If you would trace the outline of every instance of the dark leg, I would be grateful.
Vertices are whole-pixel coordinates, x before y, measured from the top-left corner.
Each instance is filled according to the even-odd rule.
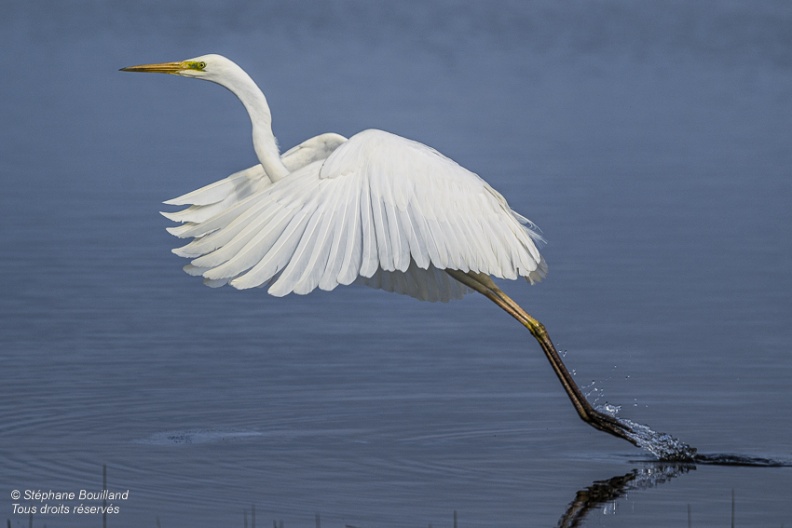
[[[630,425],[594,409],[582,393],[562,361],[546,330],[542,324],[526,312],[514,301],[503,292],[487,275],[471,272],[464,272],[448,269],[444,270],[455,279],[487,297],[516,319],[528,329],[540,345],[581,419],[595,428],[626,440],[633,444],[638,446],[631,429]]]

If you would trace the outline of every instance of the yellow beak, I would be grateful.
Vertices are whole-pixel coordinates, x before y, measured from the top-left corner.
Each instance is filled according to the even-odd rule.
[[[192,69],[188,62],[181,61],[179,62],[169,62],[153,64],[146,64],[131,66],[120,69],[120,71],[135,72],[149,72],[156,73],[175,74],[185,70]]]

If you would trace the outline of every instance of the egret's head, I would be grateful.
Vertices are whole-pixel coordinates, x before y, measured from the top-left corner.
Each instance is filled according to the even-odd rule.
[[[219,55],[211,54],[181,61],[139,65],[122,68],[121,71],[163,73],[215,81],[227,69],[231,66],[236,66],[231,61]]]

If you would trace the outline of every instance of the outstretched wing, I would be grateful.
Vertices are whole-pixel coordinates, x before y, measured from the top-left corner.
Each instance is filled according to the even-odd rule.
[[[314,161],[272,185],[252,193],[209,218],[169,230],[177,236],[196,239],[174,253],[193,259],[187,272],[205,277],[211,286],[228,283],[241,290],[270,283],[269,293],[280,296],[290,293],[306,294],[318,287],[327,290],[356,281],[426,300],[447,300],[460,297],[468,290],[441,271],[445,269],[469,270],[512,280],[520,275],[533,282],[542,278],[547,269],[535,243],[540,237],[526,226],[527,221],[512,211],[502,196],[476,175],[424,145],[382,131],[367,130],[338,146],[326,160]]]
[[[293,172],[315,161],[324,160],[343,143],[347,141],[345,137],[335,133],[325,133],[320,135],[313,137],[290,149],[281,156],[281,160],[289,171]]]
[[[176,206],[189,205],[191,206],[179,212],[162,212],[161,214],[172,221],[192,224],[202,222],[226,210],[245,198],[270,186],[272,182],[259,163],[223,179],[163,203]],[[346,137],[333,133],[326,133],[311,138],[287,151],[281,156],[281,160],[291,173],[315,161],[325,159],[341,144],[346,141]]]

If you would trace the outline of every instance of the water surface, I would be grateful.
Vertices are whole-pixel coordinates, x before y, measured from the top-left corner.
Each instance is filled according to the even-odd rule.
[[[97,490],[106,464],[109,489],[131,490],[108,526],[241,526],[254,507],[259,525],[282,519],[285,526],[337,526],[449,526],[456,510],[460,526],[552,526],[564,522],[580,491],[615,478],[613,497],[581,509],[586,526],[723,526],[735,515],[736,526],[778,526],[792,523],[792,474],[788,468],[657,467],[649,455],[580,423],[528,332],[481,297],[442,306],[355,287],[276,300],[259,291],[210,290],[181,272],[159,203],[254,163],[246,115],[237,101],[221,88],[184,79],[122,74],[118,67],[218,52],[237,60],[262,85],[273,107],[275,132],[284,148],[325,130],[349,135],[373,126],[426,142],[483,176],[544,231],[550,274],[542,284],[505,283],[500,286],[546,325],[580,384],[596,403],[621,405],[620,415],[673,434],[703,451],[792,459],[790,391],[792,204],[792,12],[785,2],[656,3],[608,2],[500,2],[495,4],[334,2],[328,3],[146,2],[12,3],[1,22],[0,101],[0,271],[5,280],[0,300],[0,429],[0,512],[16,526],[28,525],[28,516],[12,514],[12,490]],[[98,515],[34,515],[34,526],[100,526]]]

